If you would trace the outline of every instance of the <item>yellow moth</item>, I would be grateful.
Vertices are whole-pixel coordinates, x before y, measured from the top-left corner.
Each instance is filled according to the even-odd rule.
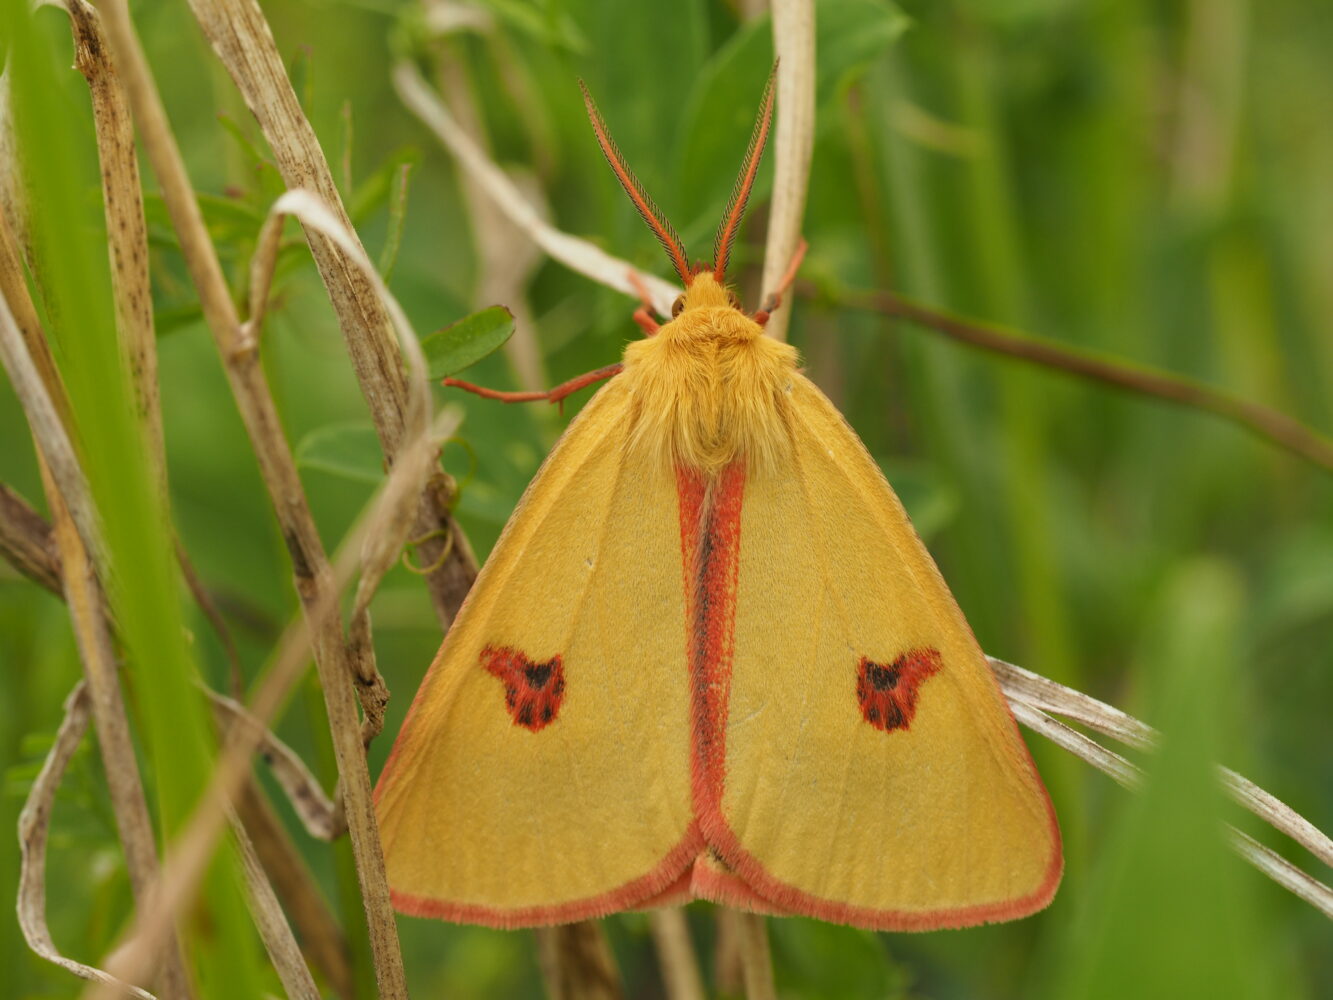
[[[567,429],[523,496],[420,687],[375,792],[392,900],[405,913],[501,927],[557,923],[699,898],[770,914],[810,916],[874,929],[925,930],[1020,917],[1048,904],[1063,872],[1060,837],[1052,805],[977,642],[894,493],[854,432],[797,365],[797,351],[762,332],[781,292],[747,315],[724,284],[729,253],[770,127],[774,89],[771,78],[736,188],[718,233],[712,268],[691,268],[679,238],[629,170],[588,97],[595,134],[619,180],[666,250],[686,290],[660,329],[644,307],[635,316],[649,335],[626,348],[623,362],[540,396],[555,400],[594,380],[610,378]]]

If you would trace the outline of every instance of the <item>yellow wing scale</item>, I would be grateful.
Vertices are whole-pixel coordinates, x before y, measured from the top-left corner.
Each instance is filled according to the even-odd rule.
[[[792,392],[794,467],[790,476],[753,478],[746,482],[726,744],[726,776],[721,816],[736,839],[722,855],[760,894],[787,908],[843,922],[906,929],[1003,919],[1039,909],[1051,899],[1061,870],[1059,834],[1048,798],[980,649],[943,581],[877,466],[837,411],[808,380],[796,375]],[[939,668],[920,681],[910,724],[887,731],[868,722],[856,695],[861,657],[884,665],[922,649],[939,651]]]
[[[503,926],[577,919],[633,905],[678,876],[695,852],[688,788],[688,697],[677,679],[683,670],[685,625],[679,573],[640,573],[631,568],[646,565],[680,566],[673,479],[624,459],[625,387],[613,381],[586,406],[536,476],[481,574],[420,689],[376,792],[390,886],[399,908],[407,912]],[[506,685],[483,654],[497,648],[520,651],[536,666],[560,656],[565,684],[554,720],[536,732],[519,723],[506,704]]]
[[[894,494],[854,433],[798,368],[795,349],[764,334],[764,326],[797,272],[804,245],[759,311],[747,316],[725,285],[727,258],[769,129],[773,102],[772,77],[709,269],[691,268],[679,237],[645,194],[584,91],[595,134],[621,184],[666,250],[686,288],[665,325],[635,314],[650,336],[628,346],[618,373],[569,427],[523,497],[424,681],[376,790],[392,899],[404,912],[503,927],[553,923],[701,897],[766,913],[801,914],[870,928],[918,930],[1021,917],[1047,904],[1063,868],[1059,832],[1049,800],[976,640]],[[557,400],[610,370],[564,384],[545,397]],[[517,401],[534,395],[480,392]]]
[[[793,913],[881,929],[927,929],[1018,917],[1050,900],[1061,872],[1059,832],[1044,789],[972,634],[896,498],[855,434],[813,385],[793,371],[789,403],[792,466],[782,473],[718,478],[744,491],[731,525],[719,525],[727,488],[668,473],[651,454],[630,448],[632,383],[618,377],[589,402],[535,478],[480,577],[419,693],[376,793],[390,883],[400,910],[499,927],[554,923],[697,896],[771,913]],[[892,721],[869,714],[867,686],[889,687],[891,681],[915,692],[899,691]],[[701,734],[721,727],[721,765],[701,749]],[[713,649],[709,684],[696,681],[704,648]],[[705,565],[704,551],[736,560],[734,569]],[[699,512],[714,541],[700,541]]]

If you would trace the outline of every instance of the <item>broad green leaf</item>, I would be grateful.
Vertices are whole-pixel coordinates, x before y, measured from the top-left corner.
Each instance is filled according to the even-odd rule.
[[[769,17],[755,18],[736,33],[705,66],[691,88],[677,143],[676,178],[699,216],[683,233],[688,248],[710,235],[740,166],[764,84],[774,61]],[[884,0],[824,0],[816,5],[816,106],[818,115],[840,88],[867,68],[904,30],[909,21],[897,6]],[[764,199],[771,184],[771,174],[765,169],[756,181],[753,203]]]
[[[493,306],[474,313],[423,338],[421,345],[426,357],[430,376],[435,379],[448,376],[468,368],[501,347],[514,332],[514,319],[509,310],[501,306]]]
[[[312,431],[303,438],[296,449],[296,462],[300,468],[318,470],[355,481],[377,484],[384,478],[383,455],[374,427],[362,421],[327,425]]]
[[[1215,769],[1217,762],[1239,763],[1251,738],[1247,726],[1245,660],[1236,630],[1249,602],[1241,577],[1227,562],[1201,559],[1178,568],[1159,597],[1159,620],[1149,632],[1140,664],[1152,703],[1146,715],[1162,727],[1160,746],[1146,762],[1144,787],[1116,799],[1106,844],[1090,886],[1077,902],[1080,912],[1067,931],[1077,945],[1066,950],[1064,981],[1048,995],[1081,1000],[1134,996],[1293,997],[1269,955],[1273,954],[1254,895],[1262,879],[1227,848],[1222,815],[1223,797]]]
[[[894,998],[907,996],[907,979],[891,959],[883,937],[868,931],[801,918],[769,921],[775,976],[782,995],[798,996],[805,1000],[837,1000],[848,997]]]
[[[575,20],[565,11],[546,5],[544,10],[535,5],[515,0],[481,0],[482,5],[490,9],[506,25],[544,45],[557,47],[574,54],[581,54],[587,51],[588,43]]]
[[[392,187],[401,167],[406,165],[415,167],[421,160],[420,150],[410,146],[404,146],[389,153],[369,176],[357,184],[348,201],[348,215],[356,223],[362,223],[375,211],[388,201]]]

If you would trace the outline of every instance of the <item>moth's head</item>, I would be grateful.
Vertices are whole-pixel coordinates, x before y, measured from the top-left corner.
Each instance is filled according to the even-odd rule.
[[[761,106],[741,168],[715,239],[713,263],[691,266],[679,235],[644,190],[614,142],[585,85],[580,84],[596,138],[607,160],[627,194],[666,252],[685,289],[672,308],[673,318],[688,309],[723,306],[740,309],[740,302],[726,284],[726,273],[732,246],[751,192],[771,126],[774,101],[775,63],[761,101]],[[754,316],[761,324],[767,320],[768,312],[762,310]]]
[[[733,290],[718,279],[713,271],[708,269],[701,269],[691,276],[684,293],[677,297],[672,308],[672,318],[676,317],[688,310],[703,308],[728,307],[737,310],[741,310],[741,303]]]

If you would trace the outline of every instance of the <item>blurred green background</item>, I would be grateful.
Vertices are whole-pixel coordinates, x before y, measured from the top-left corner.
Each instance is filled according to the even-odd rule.
[[[1194,376],[1327,429],[1333,421],[1333,18],[1309,0],[902,2],[828,0],[818,3],[818,129],[804,233],[811,247],[802,275],[817,289],[796,301],[792,333],[812,376],[842,409],[896,485],[987,651],[1118,704],[1169,733],[1139,798],[1034,736],[1029,741],[1060,813],[1069,859],[1064,883],[1050,910],[1017,924],[917,935],[876,935],[799,919],[770,921],[778,988],[783,997],[1327,996],[1333,993],[1333,942],[1326,919],[1249,868],[1222,846],[1222,816],[1326,880],[1328,870],[1213,794],[1208,760],[1237,767],[1325,830],[1333,827],[1333,763],[1327,731],[1333,687],[1333,488],[1329,475],[1209,417],[987,356],[837,304],[842,288],[894,288],[925,302]],[[702,0],[643,5],[573,0],[477,2],[482,27],[433,37],[429,13],[413,3],[269,1],[263,8],[373,258],[391,238],[391,180],[399,163],[414,164],[392,286],[422,334],[472,311],[484,273],[455,164],[398,102],[388,82],[394,52],[409,51],[476,103],[494,154],[545,202],[554,223],[662,275],[669,267],[607,170],[586,123],[576,80],[585,79],[626,156],[694,254],[707,255],[772,59],[771,26],[755,4]],[[148,202],[174,523],[234,632],[251,679],[296,610],[285,547],[159,200]],[[183,4],[136,4],[134,14],[215,237],[237,289],[278,178],[253,122]],[[0,565],[0,756],[7,768],[0,826],[9,830],[80,669],[66,611],[57,600]],[[304,251],[288,252],[262,347],[290,440],[369,421],[323,289]],[[86,961],[105,953],[129,911],[129,894],[97,759],[86,742],[57,804],[48,907],[57,944]],[[478,553],[485,554],[565,418],[548,408],[507,407],[436,389],[468,414],[443,463],[466,483],[458,511]],[[614,361],[632,336],[632,301],[538,259],[519,291],[550,384]],[[533,937],[403,918],[400,924],[410,982],[419,997],[540,996]],[[373,606],[379,664],[394,694],[387,732],[371,749],[375,774],[441,636],[420,579],[395,569]],[[37,16],[78,158],[71,208],[94,231],[102,219],[86,87],[72,69],[64,15],[48,9]],[[342,472],[308,463],[304,480],[327,546],[333,548],[374,488],[375,458]],[[0,995],[75,996],[80,984],[28,955],[9,916],[0,937]],[[7,383],[0,387],[0,479],[45,509],[25,421]],[[630,996],[662,995],[645,916],[606,921]],[[332,759],[313,673],[279,728],[333,787]],[[348,850],[302,840],[308,862],[351,929],[358,909]],[[756,301],[769,165],[732,264],[750,306]],[[189,608],[192,655],[212,684],[226,686],[227,662],[206,622]],[[703,965],[713,965],[714,911],[699,903],[688,911]],[[517,385],[509,362],[495,354],[467,377],[498,388]],[[13,898],[18,845],[0,838],[0,897]]]

